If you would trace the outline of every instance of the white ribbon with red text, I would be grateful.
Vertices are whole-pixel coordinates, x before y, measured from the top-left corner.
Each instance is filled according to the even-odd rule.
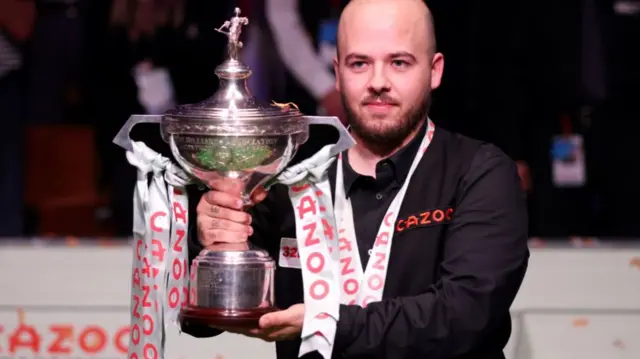
[[[355,304],[365,308],[369,303],[381,301],[387,274],[388,264],[396,220],[411,178],[428,147],[434,134],[435,128],[434,124],[428,119],[427,130],[405,180],[401,188],[387,210],[376,237],[365,272],[363,272],[355,231],[354,218],[350,199],[347,198],[344,187],[342,155],[338,158],[336,178],[336,189],[335,216],[339,230],[339,248],[341,303],[351,305]]]
[[[132,142],[133,151],[127,152],[127,160],[138,169],[137,181],[134,193],[134,249],[132,275],[131,304],[131,329],[128,359],[164,359],[166,330],[169,323],[176,323],[178,314],[182,305],[186,304],[188,295],[188,255],[186,243],[188,216],[188,200],[185,187],[189,182],[188,176],[178,167],[173,165],[170,160],[149,149],[143,142]],[[152,173],[152,180],[147,178]]]
[[[326,359],[331,358],[339,313],[340,300],[338,274],[338,234],[334,218],[330,184],[328,178],[327,171],[335,159],[330,153],[332,145],[329,145],[310,158],[285,170],[278,178],[278,182],[289,186],[289,194],[294,210],[296,226],[296,238],[302,271],[305,309],[303,326],[301,336],[302,341],[299,356],[316,350]]]

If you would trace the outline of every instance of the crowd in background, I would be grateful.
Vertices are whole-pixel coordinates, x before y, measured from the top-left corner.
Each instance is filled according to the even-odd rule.
[[[0,236],[14,237],[51,234],[128,236],[131,232],[132,200],[135,171],[111,140],[131,114],[159,113],[174,105],[201,101],[213,94],[219,84],[213,69],[225,58],[226,37],[216,31],[239,5],[251,24],[243,31],[243,58],[253,69],[250,86],[259,101],[295,102],[304,113],[342,116],[339,96],[332,87],[331,60],[336,40],[329,34],[345,0],[1,0],[0,5],[0,120],[3,135],[0,144]],[[640,2],[607,0],[477,1],[426,0],[434,16],[438,49],[446,56],[442,87],[435,91],[430,115],[437,125],[497,144],[517,162],[523,185],[529,196],[531,235],[549,237],[586,236],[639,238],[640,168],[637,143],[640,124]],[[167,151],[156,126],[141,126],[131,135],[155,149]],[[86,187],[87,196],[78,195]]]

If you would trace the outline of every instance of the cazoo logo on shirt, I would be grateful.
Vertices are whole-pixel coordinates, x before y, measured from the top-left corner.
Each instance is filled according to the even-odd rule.
[[[445,224],[450,222],[454,213],[454,207],[444,207],[446,208],[428,210],[410,215],[405,218],[399,218],[396,223],[396,232],[402,232],[414,228],[441,224]]]

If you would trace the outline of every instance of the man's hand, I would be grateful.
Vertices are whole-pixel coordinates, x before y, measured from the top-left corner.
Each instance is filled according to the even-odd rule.
[[[346,120],[346,118],[344,114],[344,110],[342,104],[340,94],[337,90],[332,90],[321,100],[320,105],[325,109],[327,116],[335,116],[339,118],[344,124]]]
[[[262,316],[259,322],[260,329],[254,330],[249,334],[252,336],[257,337],[267,341],[278,341],[295,339],[299,337],[301,333],[304,320],[304,316],[305,308],[304,304],[296,304],[285,310],[269,313]]]
[[[305,309],[304,304],[295,304],[287,309],[266,314],[261,317],[259,323],[259,329],[244,330],[240,330],[232,328],[219,328],[225,331],[261,339],[268,342],[290,340],[299,338],[302,330]]]
[[[251,216],[243,210],[244,204],[241,198],[242,184],[239,180],[229,179],[220,179],[209,183],[211,190],[202,196],[197,208],[197,216],[198,238],[201,244],[205,247],[218,243],[232,243],[245,242],[253,232],[251,225]],[[252,196],[252,200],[255,204],[261,201],[267,196],[265,190],[257,190]]]

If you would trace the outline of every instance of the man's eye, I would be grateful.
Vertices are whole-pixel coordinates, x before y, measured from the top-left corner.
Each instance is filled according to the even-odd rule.
[[[393,66],[399,68],[405,68],[409,66],[409,63],[403,60],[393,60],[392,63]]]
[[[357,69],[361,68],[365,66],[365,62],[363,61],[355,61],[350,64],[350,67]]]

